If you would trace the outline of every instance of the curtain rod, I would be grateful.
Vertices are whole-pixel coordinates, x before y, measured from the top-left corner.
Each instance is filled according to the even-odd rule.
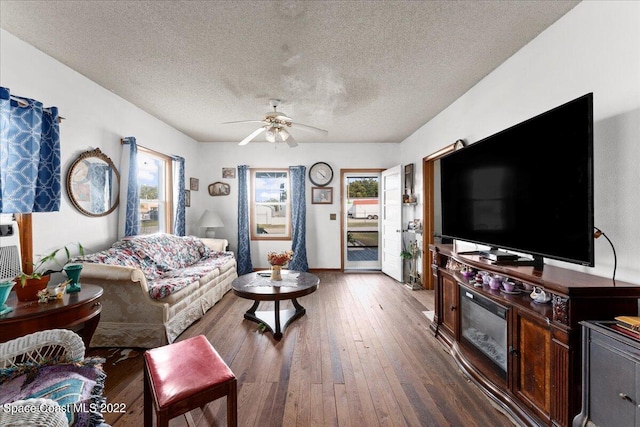
[[[151,149],[138,143],[136,143],[136,146],[139,148],[146,149],[144,150],[152,151],[157,153],[157,151]],[[125,143],[125,138],[121,138],[120,141],[121,145],[124,145]]]
[[[18,103],[18,106],[24,108],[29,106],[29,103],[27,102],[22,98],[11,95],[10,94],[10,98]],[[61,121],[66,119],[65,117],[59,116],[58,117],[58,122],[60,123]],[[49,113],[51,112],[51,108],[43,108],[43,111],[45,111]]]

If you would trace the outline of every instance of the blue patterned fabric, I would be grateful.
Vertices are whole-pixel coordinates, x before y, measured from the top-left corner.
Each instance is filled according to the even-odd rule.
[[[251,273],[253,269],[251,258],[250,243],[249,201],[248,177],[249,169],[248,165],[239,165],[238,168],[238,232],[237,267],[238,275]]]
[[[292,166],[289,168],[291,183],[291,198],[292,242],[292,250],[294,254],[292,259],[289,263],[289,269],[300,271],[308,271],[308,265],[306,247],[306,207],[305,184],[306,166]]]
[[[110,175],[112,171],[111,167],[108,164],[88,163],[88,178],[90,183],[91,199],[91,212],[96,213],[104,212],[109,210],[110,206],[105,196],[107,194],[112,194],[105,192],[105,188],[111,189],[111,184]]]
[[[43,110],[41,139],[40,148],[40,163],[38,167],[38,178],[36,184],[36,192],[34,208],[33,212],[48,212],[59,211],[61,198],[61,175],[59,123],[58,109],[54,106]]]
[[[185,236],[186,232],[186,210],[185,206],[186,202],[185,197],[185,173],[184,168],[185,161],[183,157],[177,156],[173,157],[174,170],[177,177],[174,181],[178,183],[177,189],[173,192],[178,196],[173,199],[178,201],[175,207],[175,211],[174,234],[180,236]]]
[[[59,211],[61,196],[60,165],[60,148],[58,112],[56,107],[44,109],[41,103],[32,99],[11,96],[9,88],[0,87],[0,160],[0,213],[22,213]]]
[[[127,187],[126,196],[126,209],[125,213],[126,217],[125,226],[125,236],[130,236],[137,235],[140,227],[139,210],[140,203],[139,198],[138,183],[137,146],[135,137],[128,137],[123,139],[123,149],[129,148],[129,166]]]

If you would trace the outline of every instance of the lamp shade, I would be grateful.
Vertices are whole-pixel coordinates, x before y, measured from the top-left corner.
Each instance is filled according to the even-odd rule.
[[[205,228],[223,227],[224,225],[221,219],[217,213],[210,210],[206,210],[202,215],[199,220],[199,226]]]
[[[209,238],[215,238],[215,230],[212,229],[218,227],[223,227],[224,225],[217,213],[210,210],[205,210],[199,220],[199,226],[206,229],[205,236]]]

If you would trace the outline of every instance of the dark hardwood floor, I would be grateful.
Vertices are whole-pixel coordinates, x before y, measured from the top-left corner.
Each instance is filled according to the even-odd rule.
[[[280,342],[274,340],[270,333],[259,333],[257,324],[243,319],[243,314],[251,305],[251,301],[239,298],[230,291],[201,319],[180,336],[179,341],[202,333],[208,338],[238,378],[238,419],[241,426],[513,426],[509,419],[493,407],[488,398],[462,375],[450,356],[428,329],[429,321],[422,311],[433,310],[433,293],[429,291],[412,291],[382,274],[321,272],[319,291],[298,300],[307,310],[307,314],[290,325]],[[87,354],[108,357],[105,367],[107,379],[105,392],[109,403],[124,403],[127,412],[105,415],[106,422],[115,427],[142,425],[142,350],[134,350],[114,364],[123,353],[114,349],[91,349]],[[191,412],[198,426],[226,426],[226,406],[224,398]],[[173,427],[187,425],[183,416],[171,421]],[[263,303],[261,310],[271,303]]]

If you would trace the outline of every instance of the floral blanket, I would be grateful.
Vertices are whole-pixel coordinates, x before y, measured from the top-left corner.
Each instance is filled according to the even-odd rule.
[[[151,299],[160,299],[178,291],[228,262],[234,255],[230,252],[218,252],[210,250],[199,238],[192,236],[177,236],[169,234],[159,233],[155,234],[126,237],[116,243],[107,250],[73,259],[73,262],[97,263],[141,268],[148,282]]]

